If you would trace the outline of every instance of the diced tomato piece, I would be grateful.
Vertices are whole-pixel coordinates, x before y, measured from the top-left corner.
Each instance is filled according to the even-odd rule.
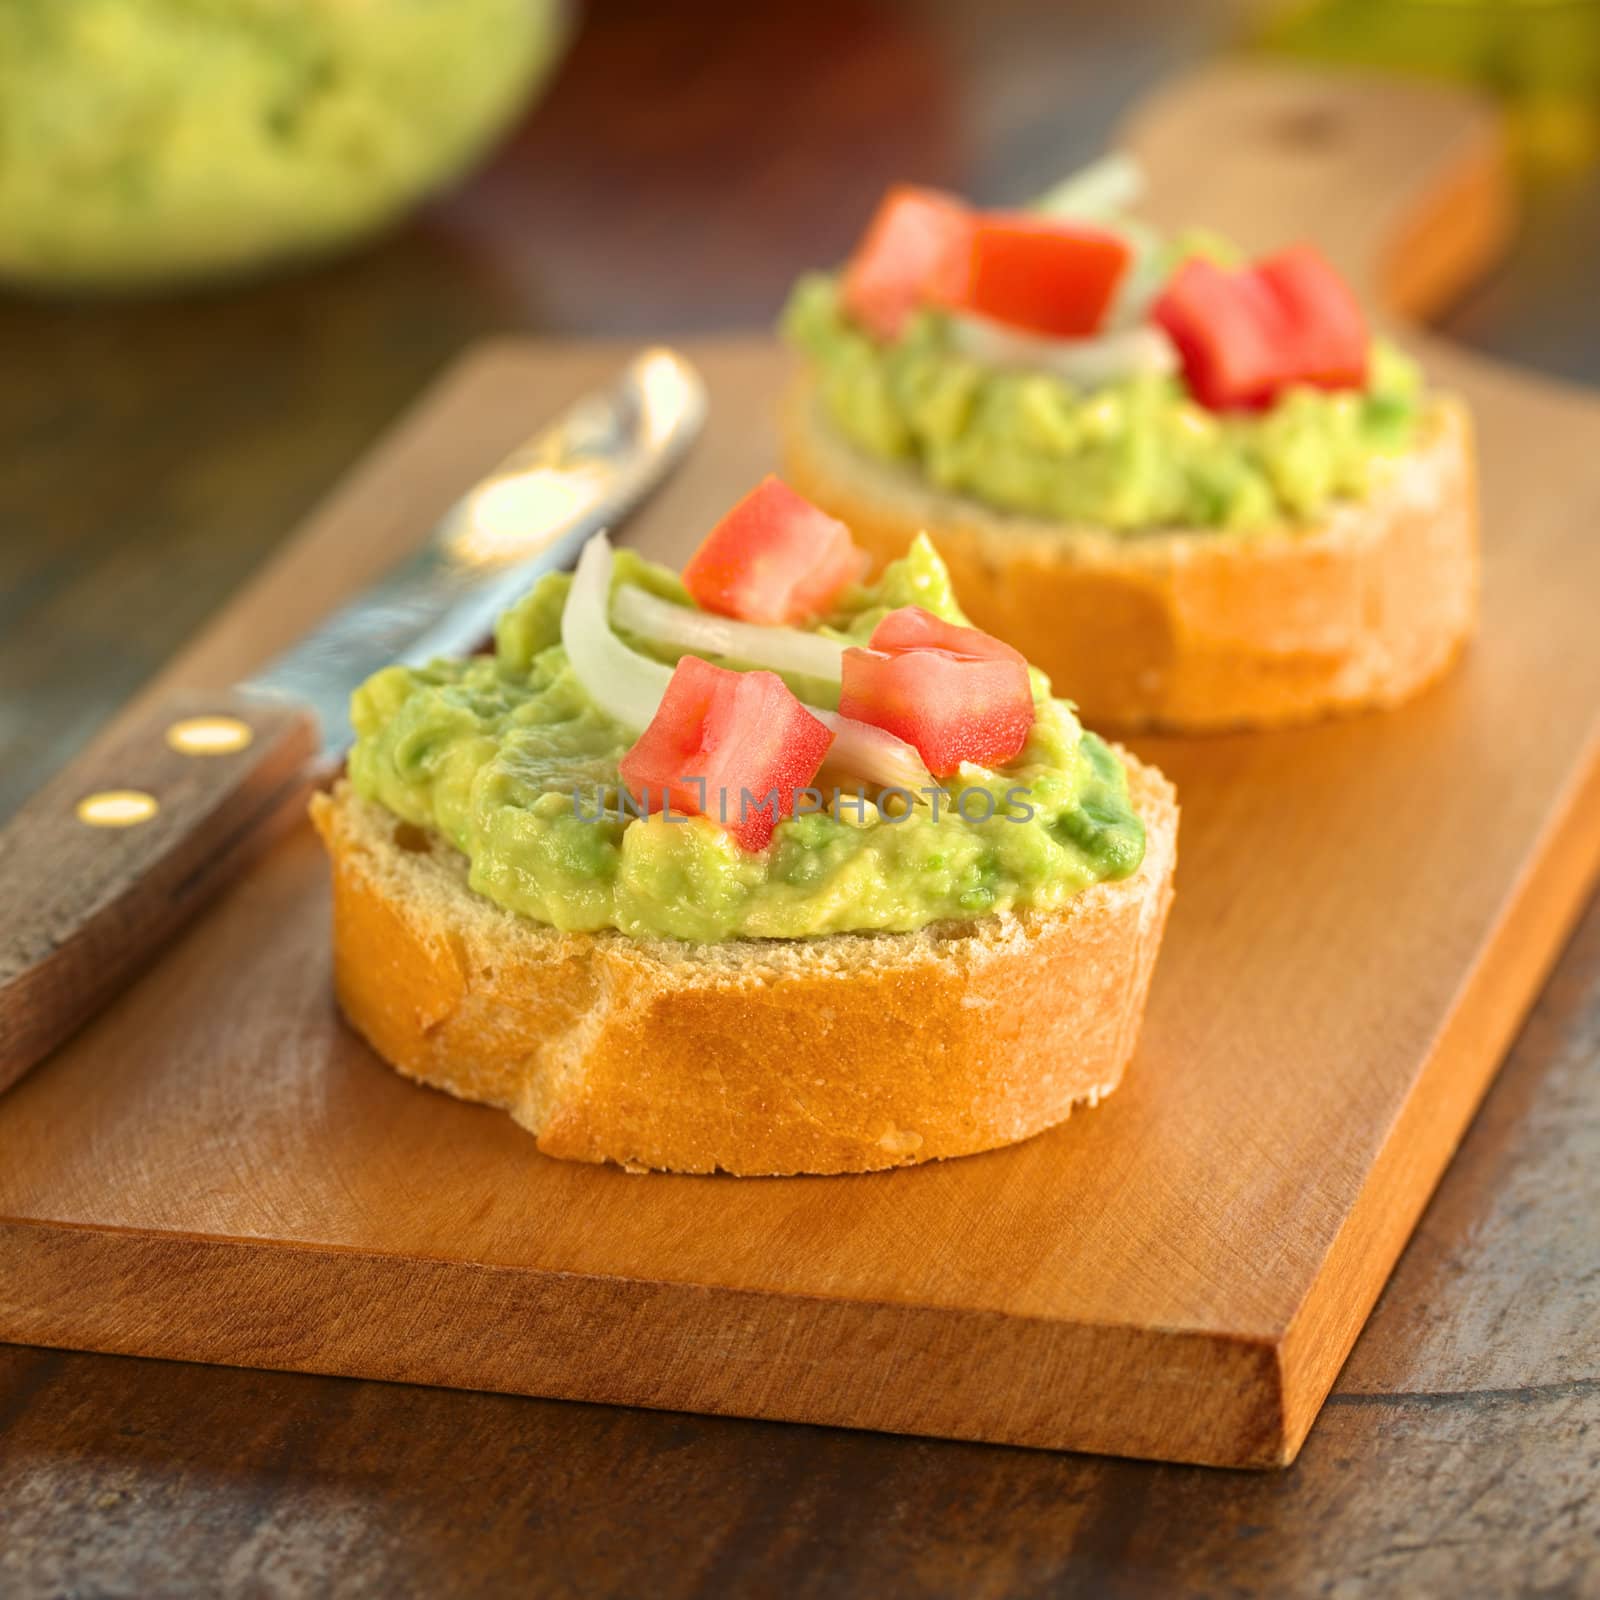
[[[670,807],[681,814],[702,815],[721,823],[744,849],[757,852],[767,846],[778,821],[793,814],[798,793],[811,784],[833,740],[834,733],[800,703],[779,675],[769,671],[741,672],[719,667],[694,655],[680,659],[654,718],[619,764],[622,782],[652,814]]]
[[[973,218],[961,199],[936,190],[904,185],[888,190],[844,271],[841,293],[843,307],[855,320],[881,340],[897,339],[911,313],[929,299],[943,299],[958,293],[965,279]]]
[[[1363,309],[1344,279],[1314,248],[1301,244],[1260,262],[1256,269],[1282,307],[1291,330],[1297,380],[1328,388],[1357,387],[1366,383],[1370,346],[1369,330]]]
[[[1188,386],[1200,404],[1216,410],[1264,404],[1271,399],[1285,369],[1281,317],[1270,290],[1249,268],[1232,273],[1198,256],[1182,263],[1172,276],[1153,308],[1153,319],[1167,332],[1179,352]]]
[[[947,776],[967,761],[992,767],[1003,764],[1021,751],[1036,716],[1026,661],[1015,649],[979,630],[950,624],[915,606],[890,612],[875,629],[868,648],[851,648],[843,654],[840,713],[882,728],[915,745],[934,776]]]
[[[942,298],[952,306],[1049,337],[1074,339],[1098,332],[1133,255],[1128,242],[1116,234],[1070,222],[1022,214],[980,214],[973,226],[965,276],[956,291]]]
[[[772,625],[792,623],[824,613],[844,588],[864,577],[870,558],[854,544],[848,527],[807,501],[776,477],[770,475],[726,514],[703,542],[683,571],[683,582],[702,608],[751,622]]]
[[[1275,315],[1264,285],[1252,274],[1224,271],[1216,263],[1197,256],[1176,269],[1150,313],[1177,347],[1191,395],[1215,412],[1235,406],[1259,405],[1271,395],[1282,367],[1282,353],[1271,325]]]
[[[881,619],[870,638],[870,648],[890,652],[914,649],[940,649],[961,654],[1015,662],[1026,669],[1026,657],[1006,642],[975,628],[947,622],[922,607],[906,606],[890,612]]]
[[[1369,338],[1364,314],[1343,280],[1315,250],[1302,246],[1232,272],[1200,258],[1188,260],[1174,274],[1152,312],[1177,346],[1189,387],[1201,404],[1217,410],[1265,406],[1289,385],[1301,383],[1333,388],[1358,385],[1366,380]]]

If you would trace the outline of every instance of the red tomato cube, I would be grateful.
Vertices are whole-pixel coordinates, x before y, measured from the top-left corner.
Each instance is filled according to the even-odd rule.
[[[1199,258],[1187,261],[1174,273],[1152,313],[1177,346],[1189,387],[1199,402],[1216,411],[1267,406],[1288,386],[1305,383],[1330,388],[1358,386],[1366,380],[1369,338],[1365,315],[1344,281],[1314,249],[1302,246],[1232,272]]]
[[[955,653],[1011,661],[1027,668],[1026,657],[1006,642],[975,628],[951,623],[918,606],[906,606],[890,612],[881,619],[870,638],[870,648],[888,652],[915,649],[941,649]]]
[[[833,740],[834,733],[800,703],[779,675],[769,671],[741,672],[719,667],[694,655],[680,659],[654,718],[619,764],[620,775],[629,792],[652,813],[668,809],[717,821],[749,852],[765,849],[779,820],[794,813],[798,792],[810,786]]]
[[[965,761],[992,767],[1004,764],[1022,749],[1036,715],[1026,660],[1014,648],[978,630],[947,623],[916,606],[890,612],[874,631],[868,648],[849,648],[843,658],[840,713],[882,728],[916,746],[934,776],[948,776]]]
[[[1346,282],[1316,249],[1302,244],[1259,262],[1255,270],[1277,299],[1287,324],[1297,380],[1328,388],[1359,387],[1366,383],[1370,348],[1370,334],[1364,311]]]
[[[841,296],[845,311],[877,338],[891,341],[900,335],[909,316],[923,303],[956,294],[965,280],[972,219],[962,200],[936,190],[903,185],[888,190],[843,273]]]
[[[760,624],[779,625],[804,620],[824,613],[844,588],[864,577],[870,558],[854,544],[848,526],[815,507],[774,476],[769,476],[730,510],[706,538],[683,571],[683,581],[696,602],[706,610]]]
[[[1133,255],[1128,242],[1113,233],[1077,224],[1023,214],[983,214],[973,226],[964,282],[946,300],[954,307],[1045,336],[1064,339],[1085,337],[1098,332]]]
[[[1153,309],[1153,318],[1168,334],[1177,348],[1189,388],[1200,403],[1214,411],[1267,404],[1282,382],[1286,366],[1280,315],[1271,290],[1247,269],[1232,273],[1198,256],[1183,263],[1172,276]]]

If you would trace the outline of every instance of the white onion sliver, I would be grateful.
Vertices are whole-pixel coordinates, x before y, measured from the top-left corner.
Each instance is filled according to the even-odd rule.
[[[1141,221],[1125,220],[1119,226],[1119,230],[1133,251],[1133,259],[1117,288],[1105,325],[1108,330],[1120,330],[1145,324],[1171,273],[1173,265],[1168,247],[1159,231]]]
[[[631,650],[613,633],[607,616],[613,562],[612,549],[603,531],[588,541],[579,559],[562,613],[561,638],[572,666],[587,693],[604,712],[633,731],[642,731],[653,718],[672,675],[672,669]]]
[[[1144,171],[1136,159],[1128,153],[1119,151],[1109,154],[1069,175],[1058,183],[1036,202],[1033,209],[1045,215],[1071,219],[1096,220],[1112,218],[1134,206],[1143,196],[1146,184]]]
[[[580,557],[562,614],[561,635],[569,660],[588,694],[602,710],[627,727],[641,732],[656,714],[673,670],[630,649],[613,633],[607,616],[613,557],[609,542],[602,532],[589,540]],[[818,708],[807,708],[836,735],[824,764],[877,787],[898,787],[916,794],[936,784],[916,748],[883,729]]]
[[[952,335],[957,348],[967,356],[986,365],[1029,369],[1046,372],[1080,388],[1091,389],[1137,375],[1173,373],[1178,367],[1178,355],[1165,331],[1153,326],[1133,327],[1082,339],[1054,339],[1009,328],[985,318],[962,314],[951,316]]]
[[[814,715],[834,732],[835,738],[824,761],[825,767],[842,771],[878,787],[898,787],[920,796],[923,790],[939,787],[914,746],[881,728],[831,712],[813,709]]]
[[[676,605],[633,585],[624,585],[615,596],[611,613],[616,624],[644,637],[709,655],[718,655],[781,672],[791,672],[835,683],[839,682],[844,645],[838,641],[794,628],[759,626]]]

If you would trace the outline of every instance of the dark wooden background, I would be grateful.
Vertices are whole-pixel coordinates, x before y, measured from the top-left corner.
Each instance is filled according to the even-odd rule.
[[[1455,1162],[1294,1469],[1256,1476],[821,1430],[0,1347],[0,1595],[495,1593],[1113,1595],[1600,1594],[1600,905],[1589,912]],[[659,334],[768,322],[796,268],[838,256],[889,178],[937,180],[989,200],[1024,199],[1095,148],[1130,96],[1239,35],[1240,8],[1158,0],[1112,5],[867,3],[663,6],[597,3],[554,91],[479,177],[375,248],[256,284],[137,303],[0,303],[0,815],[20,801],[200,624],[428,380],[473,338],[502,332]],[[1445,323],[1480,349],[1600,384],[1600,178],[1583,173],[1535,183],[1513,255]]]

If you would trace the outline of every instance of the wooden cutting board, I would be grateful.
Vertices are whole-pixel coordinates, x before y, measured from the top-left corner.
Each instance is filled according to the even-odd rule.
[[[1238,1465],[1291,1460],[1593,879],[1600,856],[1600,402],[1429,347],[1434,378],[1469,394],[1482,427],[1487,558],[1483,635],[1451,680],[1403,711],[1274,736],[1138,742],[1179,784],[1184,807],[1179,894],[1140,1052],[1122,1089],[1100,1109],[1013,1150],[888,1175],[791,1181],[643,1176],[551,1162],[500,1112],[457,1103],[392,1075],[337,1020],[330,997],[325,866],[309,828],[298,827],[128,994],[0,1102],[0,1336],[16,1341]],[[1370,291],[1412,311],[1428,306],[1482,260],[1506,225],[1493,126],[1474,103],[1446,93],[1233,70],[1189,82],[1149,107],[1131,134],[1156,174],[1156,209],[1171,220],[1204,217],[1251,245],[1316,232]],[[620,363],[620,346],[507,343],[476,352],[433,392],[157,686],[225,684],[414,544],[457,492],[534,426]],[[709,437],[628,536],[672,562],[775,457],[770,418],[782,358],[764,339],[694,342],[715,403]]]

